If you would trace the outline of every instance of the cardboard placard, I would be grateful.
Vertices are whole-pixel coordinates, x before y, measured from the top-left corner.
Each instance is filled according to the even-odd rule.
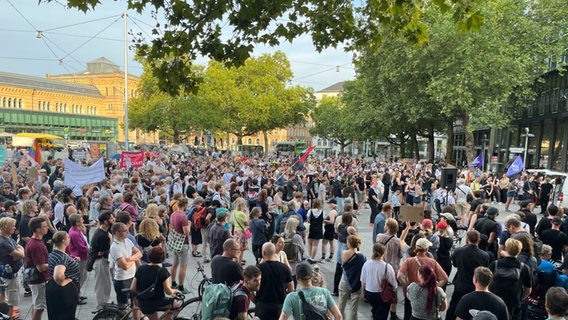
[[[30,167],[28,170],[28,178],[30,178],[34,180],[37,180],[38,176],[38,170],[34,167]]]
[[[417,207],[405,205],[404,205],[399,208],[401,209],[400,210],[399,219],[403,221],[417,222],[420,223],[423,221],[424,217],[424,211],[423,207]]]

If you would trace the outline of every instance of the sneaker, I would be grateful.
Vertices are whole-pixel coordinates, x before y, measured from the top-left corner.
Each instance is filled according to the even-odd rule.
[[[162,263],[163,268],[164,267],[172,267],[172,263],[165,261]]]
[[[334,292],[333,291],[332,296],[334,296],[338,297],[339,296],[338,292]]]
[[[171,288],[173,289],[177,289],[178,288],[178,284],[174,281],[172,281]]]
[[[181,293],[185,295],[186,294],[192,293],[191,292],[191,291],[185,288],[181,287],[177,289],[181,292]]]
[[[31,290],[29,291],[25,291],[24,293],[24,297],[28,297],[32,296],[32,294]]]
[[[332,261],[332,257],[330,257],[324,260],[328,261],[326,262],[331,262]]]
[[[204,260],[203,258],[203,263],[209,263],[211,260],[209,258],[205,258]]]

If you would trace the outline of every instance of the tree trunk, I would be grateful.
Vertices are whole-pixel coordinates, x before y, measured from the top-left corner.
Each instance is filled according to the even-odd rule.
[[[265,131],[263,132],[264,142],[264,155],[266,156],[268,154],[269,150],[269,146],[268,135],[267,131]]]
[[[411,139],[411,143],[413,152],[413,158],[416,160],[420,160],[419,149],[417,137],[417,134],[414,133],[410,135]]]
[[[343,154],[345,149],[346,145],[344,141],[341,141],[339,142],[340,146],[340,153]]]
[[[428,137],[428,159],[429,163],[433,163],[434,162],[435,154],[435,146],[434,133],[433,124],[431,127],[427,139]]]
[[[243,145],[243,135],[239,133],[234,134],[237,136],[237,145]]]
[[[454,121],[452,120],[448,120],[447,127],[447,137],[446,154],[446,158],[445,160],[446,164],[453,164],[454,162],[453,158],[454,142],[455,141],[454,136]]]

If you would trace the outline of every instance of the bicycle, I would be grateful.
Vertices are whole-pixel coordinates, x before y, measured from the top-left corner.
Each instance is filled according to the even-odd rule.
[[[211,278],[207,277],[205,273],[203,265],[198,261],[197,264],[197,272],[194,276],[191,282],[193,282],[199,273],[200,274],[202,275],[202,279],[200,282],[198,286],[198,297],[202,298],[203,294],[204,291],[206,286],[213,283]]]
[[[103,307],[93,312],[95,314],[92,320],[120,320],[135,319],[131,316],[134,311],[140,310],[136,302],[136,293],[130,292],[130,302],[128,306],[123,308],[113,303],[107,304],[103,304]],[[178,301],[183,301],[180,307],[176,309],[163,310],[159,309],[158,311],[166,311],[158,319],[162,320],[173,313],[175,318],[181,320],[185,318],[178,318],[179,313],[183,311],[189,305],[195,302],[198,298],[193,298],[185,301],[185,296],[182,294],[176,294],[173,298]],[[192,320],[198,318],[187,318]],[[125,291],[129,291],[127,288]]]

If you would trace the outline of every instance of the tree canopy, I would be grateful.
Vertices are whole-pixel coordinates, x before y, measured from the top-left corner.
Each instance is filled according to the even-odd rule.
[[[192,0],[127,0],[128,8],[138,13],[149,12],[156,20],[149,40],[140,35],[134,39],[138,54],[148,62],[160,88],[173,96],[178,95],[181,86],[194,88],[198,82],[192,61],[201,56],[232,65],[241,65],[250,56],[257,45],[264,44],[275,46],[284,41],[291,42],[300,35],[309,34],[317,51],[330,47],[343,46],[348,50],[352,50],[379,45],[386,36],[402,35],[411,43],[420,43],[428,40],[428,27],[422,16],[425,9],[433,7],[452,16],[454,23],[462,30],[477,29],[483,24],[483,17],[478,11],[476,6],[484,0],[379,0],[355,2],[347,0]],[[101,0],[67,0],[68,6],[85,12],[96,9],[101,4]],[[190,59],[170,60],[165,57],[179,57],[186,55]],[[51,2],[55,0],[38,0],[42,2]]]

